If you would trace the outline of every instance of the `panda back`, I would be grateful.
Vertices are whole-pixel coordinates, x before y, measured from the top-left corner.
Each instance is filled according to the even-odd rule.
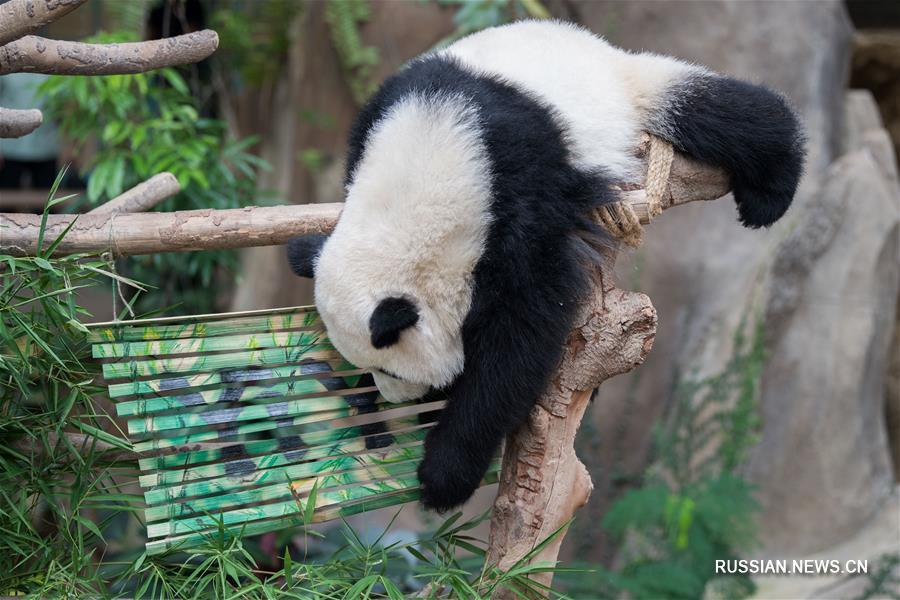
[[[589,31],[573,24],[556,21],[520,21],[509,25],[485,30],[462,39],[444,51],[475,72],[500,78],[533,95],[553,108],[565,125],[574,165],[587,170],[601,168],[618,181],[634,180],[639,167],[632,154],[639,135],[658,96],[675,78],[685,77],[691,66],[671,58],[648,54],[634,55],[616,48]]]

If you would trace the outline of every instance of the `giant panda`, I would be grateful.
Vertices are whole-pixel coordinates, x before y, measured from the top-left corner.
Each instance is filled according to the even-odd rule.
[[[767,227],[783,215],[791,203],[802,171],[804,148],[802,126],[782,96],[766,88],[720,75],[670,57],[619,50],[581,27],[561,22],[525,21],[481,31],[412,61],[383,84],[362,109],[350,133],[345,186],[345,206],[332,235],[297,237],[288,244],[288,259],[296,274],[315,278],[315,301],[334,346],[353,364],[370,369],[384,398],[398,402],[440,393],[448,404],[427,436],[418,475],[424,507],[443,511],[465,502],[476,489],[506,435],[523,423],[558,366],[573,319],[588,290],[587,273],[597,261],[602,235],[588,217],[596,207],[617,200],[614,184],[641,182],[641,167],[633,153],[644,130],[666,139],[680,151],[730,173],[739,222],[750,228]]]

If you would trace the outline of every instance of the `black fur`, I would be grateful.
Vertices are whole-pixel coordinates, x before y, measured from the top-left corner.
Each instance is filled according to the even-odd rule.
[[[432,57],[416,61],[386,82],[360,114],[351,134],[348,162],[348,182],[362,156],[368,131],[395,102],[414,91],[428,95],[461,94],[477,107],[491,164],[493,218],[484,252],[474,271],[474,300],[463,325],[465,371],[445,391],[450,399],[435,428],[427,435],[425,455],[418,471],[424,506],[443,511],[465,502],[478,486],[505,436],[521,426],[558,365],[576,310],[586,291],[585,269],[579,260],[577,233],[594,230],[588,218],[590,209],[614,199],[602,174],[581,172],[570,165],[564,130],[549,108],[513,87],[495,79],[473,75],[449,59]]]
[[[803,169],[804,155],[804,136],[800,123],[783,98],[767,88],[722,76],[698,76],[685,79],[667,90],[663,108],[651,125],[660,136],[670,139],[677,148],[699,160],[722,168],[729,173],[741,223],[752,228],[771,225],[786,212],[792,201]]]
[[[403,331],[415,325],[419,318],[418,310],[408,299],[399,297],[390,297],[380,300],[370,318],[369,325],[372,346],[377,349],[385,348],[397,343]]]
[[[287,248],[287,253],[288,261],[294,273],[302,277],[311,278],[314,276],[314,264],[328,236],[320,234],[309,234],[303,236],[295,237],[288,241]]]

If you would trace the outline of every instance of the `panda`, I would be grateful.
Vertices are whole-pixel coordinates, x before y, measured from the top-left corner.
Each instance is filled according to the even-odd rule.
[[[356,365],[371,369],[381,394],[390,401],[414,400],[436,392],[449,401],[428,436],[418,472],[423,506],[441,512],[462,504],[473,494],[506,436],[523,424],[557,367],[604,240],[590,216],[597,207],[617,200],[616,184],[641,182],[641,164],[633,153],[644,130],[670,141],[680,152],[729,172],[740,223],[751,228],[768,227],[786,212],[795,193],[805,160],[802,126],[783,97],[764,87],[736,80],[670,57],[619,50],[585,29],[563,22],[525,21],[481,31],[414,60],[384,82],[360,112],[350,133],[345,185],[345,207],[332,234],[297,237],[288,244],[288,261],[298,275],[315,278],[315,301],[334,347]]]

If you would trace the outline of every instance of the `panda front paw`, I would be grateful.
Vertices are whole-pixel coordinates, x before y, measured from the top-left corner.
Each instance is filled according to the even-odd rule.
[[[441,443],[440,437],[429,435],[424,456],[418,468],[418,477],[421,487],[420,499],[425,508],[439,513],[443,513],[466,502],[479,486],[487,467],[480,465],[481,461],[475,461],[459,446],[460,442]]]

